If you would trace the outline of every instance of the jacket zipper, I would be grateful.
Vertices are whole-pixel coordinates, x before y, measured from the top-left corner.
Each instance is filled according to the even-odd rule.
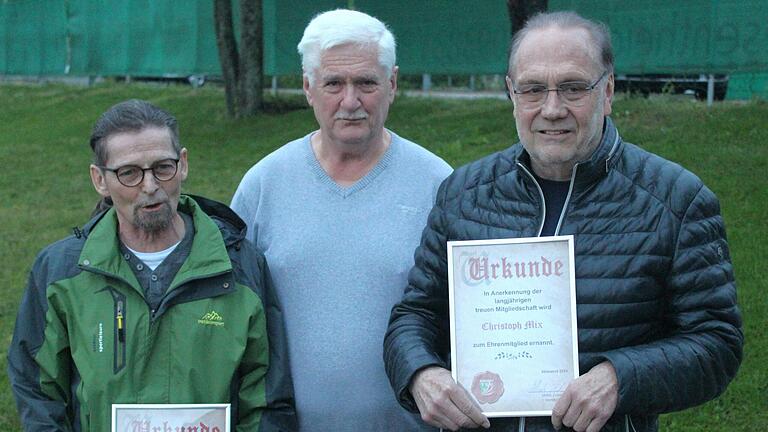
[[[531,172],[522,164],[518,162],[517,164],[531,179],[536,186],[540,196],[542,204],[541,220],[537,235],[537,237],[540,237],[542,232],[544,223],[546,218],[546,201],[542,189]],[[559,234],[560,228],[566,212],[567,207],[571,198],[578,164],[575,164],[572,171],[568,193],[561,212],[554,234],[556,236]]]
[[[115,328],[114,361],[114,372],[115,374],[121,371],[126,366],[126,340],[125,317],[125,302],[123,298],[117,298],[115,306]]]
[[[517,164],[530,178],[533,182],[536,187],[540,197],[542,205],[541,218],[540,224],[537,233],[536,237],[541,237],[542,232],[546,217],[546,203],[544,195],[542,190],[535,178],[529,170],[522,164],[518,162]],[[520,417],[518,421],[518,432],[525,432],[526,426],[526,417]]]
[[[538,190],[542,205],[541,220],[539,228],[536,237],[541,237],[546,217],[546,201],[542,189],[533,175],[524,165],[518,162],[517,164],[532,180]],[[571,197],[576,173],[576,168],[578,164],[576,164],[573,169],[568,193],[560,215],[554,235],[558,235],[562,221],[565,215],[565,212]],[[518,424],[518,432],[524,432],[526,428],[526,417],[520,417]]]
[[[637,432],[637,430],[636,430],[629,414],[625,415],[625,428],[626,432],[630,432],[630,426],[631,428],[631,432]]]
[[[565,216],[566,210],[572,195],[578,164],[577,162],[573,168],[568,192],[554,233],[555,236],[559,235],[560,229]],[[531,179],[536,186],[540,196],[542,204],[541,223],[537,235],[540,238],[546,216],[546,201],[542,189],[530,171],[518,161],[517,164]],[[619,142],[619,138],[617,134],[613,145],[606,160],[606,171],[608,171],[608,164]],[[518,431],[525,432],[525,417],[520,417]],[[631,420],[628,415],[625,418],[626,431],[629,432],[629,427]],[[632,430],[635,431],[634,425],[632,423]]]
[[[125,305],[125,295],[113,293],[115,304],[115,311],[114,326],[115,330],[114,347],[114,362],[113,367],[115,375],[126,366],[126,344]],[[196,280],[204,279],[218,276],[232,272],[232,270],[227,270],[221,272],[192,277],[185,280],[168,289],[168,293],[177,287]],[[117,279],[129,286],[132,286],[125,279],[99,269],[81,264],[79,267],[87,271],[97,274]],[[161,315],[159,312],[163,311],[167,299],[165,297],[156,310],[150,309],[149,319],[150,333],[156,321]],[[120,296],[119,298],[115,296],[116,294]]]
[[[554,234],[555,236],[559,235],[561,226],[565,216],[566,211],[572,195],[577,170],[579,163],[577,163],[573,166],[568,193],[561,212]],[[517,161],[517,165],[522,168],[535,184],[539,192],[543,204],[542,219],[537,237],[540,237],[543,229],[544,221],[546,217],[546,205],[544,196],[540,186],[533,175],[524,165]],[[619,144],[619,137],[618,133],[614,140],[614,142],[607,158],[605,162],[606,166],[606,173],[608,170],[608,165]]]
[[[517,164],[531,179],[535,185],[539,193],[541,200],[542,205],[541,220],[536,237],[540,237],[542,232],[545,221],[546,215],[546,204],[544,195],[542,190],[535,178],[525,166],[518,161]]]
[[[569,186],[568,195],[567,193],[566,199],[563,205],[561,212],[554,234],[555,236],[559,235],[562,222],[563,222],[569,202],[571,198],[575,181],[576,172],[577,172],[578,163],[576,163],[573,168]]]

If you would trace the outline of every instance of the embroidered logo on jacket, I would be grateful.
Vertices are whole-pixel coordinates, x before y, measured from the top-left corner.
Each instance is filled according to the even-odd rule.
[[[104,326],[103,322],[99,322],[98,325],[97,331],[93,334],[92,343],[93,352],[98,352],[100,353],[104,351]]]
[[[210,311],[202,316],[198,321],[198,323],[203,325],[222,326],[224,325],[223,317],[214,311]]]

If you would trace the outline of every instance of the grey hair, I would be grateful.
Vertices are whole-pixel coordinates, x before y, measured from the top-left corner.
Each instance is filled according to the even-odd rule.
[[[609,28],[605,24],[587,19],[571,11],[541,12],[530,18],[514,36],[511,41],[509,55],[509,66],[508,73],[512,76],[516,63],[516,56],[523,39],[533,31],[551,27],[583,29],[588,33],[593,42],[599,58],[594,58],[609,74],[613,73],[614,59]]]
[[[352,44],[365,47],[374,46],[378,48],[378,60],[385,72],[390,78],[396,62],[396,45],[394,36],[384,23],[373,17],[361,12],[344,9],[339,9],[319,14],[312,19],[305,29],[303,36],[297,47],[302,60],[303,75],[314,85],[315,71],[320,65],[320,58],[323,51],[338,46],[346,44]]]
[[[114,105],[100,116],[93,127],[90,139],[90,146],[94,153],[94,164],[98,166],[106,165],[108,156],[106,142],[111,135],[128,132],[138,132],[150,127],[167,128],[170,133],[173,148],[177,155],[181,153],[177,121],[173,115],[144,100],[132,99]]]

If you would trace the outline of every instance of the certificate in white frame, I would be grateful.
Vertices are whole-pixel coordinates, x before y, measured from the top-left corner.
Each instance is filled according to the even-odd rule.
[[[112,404],[111,432],[126,432],[164,430],[191,432],[230,432],[230,404]]]
[[[550,416],[554,405],[569,383],[579,376],[575,274],[573,236],[459,241],[448,241],[448,265],[452,376],[475,398],[487,417]]]

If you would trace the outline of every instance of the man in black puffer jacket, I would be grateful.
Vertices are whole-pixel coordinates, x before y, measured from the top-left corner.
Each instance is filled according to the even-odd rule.
[[[495,430],[547,431],[568,428],[578,431],[657,431],[659,414],[699,405],[721,394],[736,373],[742,357],[743,338],[732,267],[717,198],[693,173],[622,140],[609,117],[613,92],[613,59],[608,29],[567,11],[536,15],[513,39],[507,84],[512,99],[520,143],[456,170],[442,185],[419,247],[402,302],[394,306],[384,344],[384,358],[389,379],[402,406],[419,411],[427,423],[453,430],[463,427],[490,427]],[[531,237],[548,235],[574,235],[580,378],[573,380],[554,406],[552,417],[487,419],[465,389],[454,382],[448,370],[450,355],[446,241]]]

